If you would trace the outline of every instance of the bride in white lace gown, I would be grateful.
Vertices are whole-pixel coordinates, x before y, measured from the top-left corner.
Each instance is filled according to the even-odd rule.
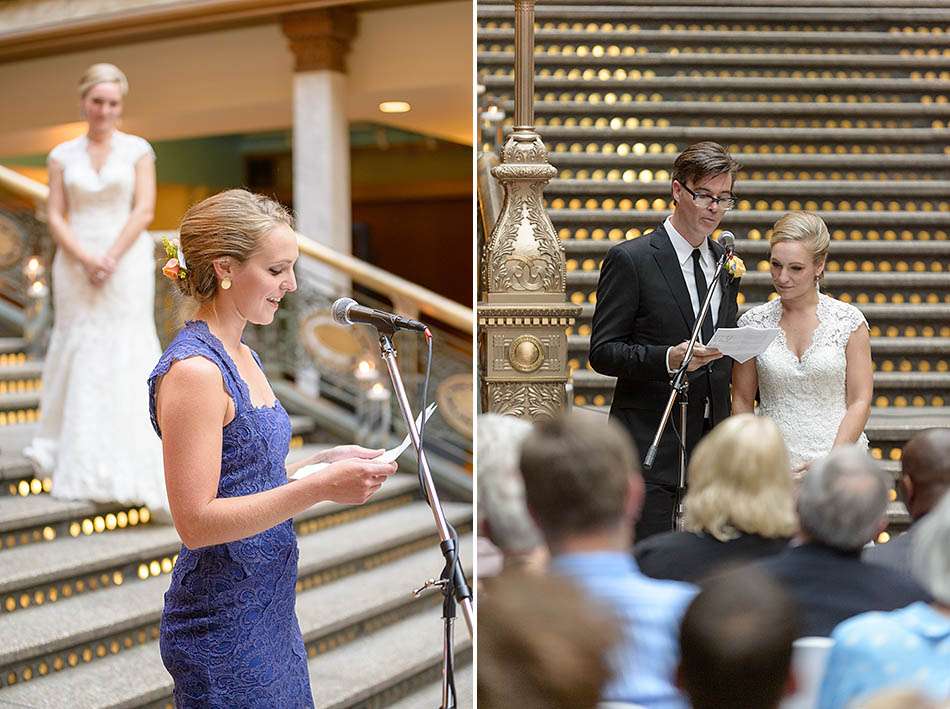
[[[863,431],[869,417],[873,386],[869,330],[863,314],[855,307],[820,293],[817,284],[825,265],[830,239],[826,225],[816,214],[793,211],[775,223],[771,240],[771,276],[779,298],[753,308],[741,317],[737,324],[780,329],[779,335],[764,353],[743,364],[736,364],[733,371],[733,413],[753,412],[757,389],[759,394],[758,414],[768,416],[779,426],[789,450],[793,473],[801,474],[814,460],[827,454],[834,446],[857,443],[866,447],[869,441]]]
[[[160,516],[167,508],[160,443],[152,432],[148,415],[146,379],[160,352],[153,316],[155,267],[154,246],[144,229],[152,219],[155,190],[154,153],[146,140],[115,130],[128,82],[116,66],[99,64],[89,68],[80,83],[81,109],[88,122],[88,134],[56,146],[49,155],[50,194],[48,204],[48,224],[58,248],[51,267],[55,318],[44,366],[39,430],[25,453],[40,475],[51,475],[53,497],[146,505]]]

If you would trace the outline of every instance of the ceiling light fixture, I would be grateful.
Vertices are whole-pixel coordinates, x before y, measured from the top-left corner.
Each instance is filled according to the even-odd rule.
[[[379,104],[379,110],[384,113],[405,113],[411,111],[411,106],[408,102],[402,101],[385,101]]]

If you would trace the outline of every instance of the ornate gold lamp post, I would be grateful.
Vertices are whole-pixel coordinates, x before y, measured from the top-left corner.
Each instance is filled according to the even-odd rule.
[[[565,301],[566,268],[562,246],[542,203],[543,186],[558,173],[548,161],[547,152],[534,127],[533,101],[534,57],[534,0],[515,0],[515,126],[502,150],[502,162],[491,171],[503,186],[505,194],[501,213],[483,249],[480,270],[481,299],[477,307],[479,326],[479,355],[482,410],[534,419],[551,417],[567,406],[566,387],[568,377],[566,328],[572,325],[581,308]]]

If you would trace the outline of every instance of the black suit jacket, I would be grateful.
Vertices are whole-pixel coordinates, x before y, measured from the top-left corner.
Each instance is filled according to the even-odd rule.
[[[628,428],[642,456],[651,442],[670,391],[666,360],[667,349],[689,339],[695,320],[687,286],[676,253],[665,228],[661,225],[649,235],[617,244],[608,252],[601,269],[591,335],[589,359],[594,371],[618,377],[610,415]],[[691,451],[702,432],[705,401],[709,398],[713,426],[730,414],[730,385],[733,359],[724,357],[689,375],[688,439],[686,448]],[[645,478],[671,484],[678,479],[676,444],[673,430],[668,426],[653,469]],[[722,294],[716,327],[735,327],[738,307],[736,299],[740,282],[723,272],[720,278]],[[724,250],[716,241],[708,241],[717,260]]]
[[[800,636],[828,636],[839,623],[860,613],[871,611],[889,611],[904,607],[918,601],[930,601],[929,595],[911,577],[892,569],[861,561],[860,552],[841,552],[819,543],[806,543],[760,563],[760,567],[776,579],[797,602],[801,615]]]

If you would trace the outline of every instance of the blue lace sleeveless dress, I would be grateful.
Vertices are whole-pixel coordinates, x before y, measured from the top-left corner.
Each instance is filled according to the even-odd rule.
[[[178,709],[202,708],[259,709],[313,707],[305,648],[294,609],[298,550],[291,519],[263,532],[237,541],[192,550],[183,545],[173,571],[160,626],[160,645],[162,660],[175,681],[174,698]],[[291,435],[290,420],[278,401],[271,407],[253,407],[247,386],[231,358],[203,321],[187,322],[161,357],[148,379],[151,421],[160,437],[155,408],[156,384],[175,361],[201,355],[218,366],[235,407],[235,418],[223,428],[221,468],[217,497],[235,497],[261,492],[287,483],[285,461]]]

